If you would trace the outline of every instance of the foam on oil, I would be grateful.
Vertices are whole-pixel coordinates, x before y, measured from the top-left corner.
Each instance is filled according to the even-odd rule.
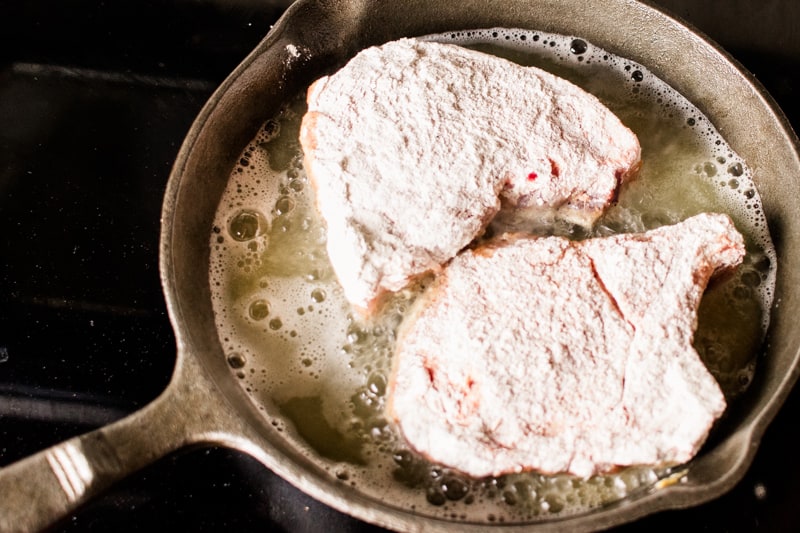
[[[641,493],[680,476],[681,469],[635,467],[585,480],[562,475],[519,474],[477,480],[429,463],[409,450],[384,416],[385,396],[397,328],[421,287],[412,287],[395,295],[376,320],[363,324],[351,312],[327,260],[324,225],[314,207],[313,193],[303,169],[297,130],[305,108],[300,94],[276,117],[266,123],[243,152],[217,210],[211,241],[211,287],[218,331],[232,372],[274,427],[335,478],[377,498],[420,514],[470,522],[517,523],[579,513]],[[745,162],[733,152],[708,121],[690,103],[638,64],[607,53],[580,39],[532,31],[493,29],[436,35],[428,38],[472,47],[555,72],[596,95],[638,134],[644,154],[640,177],[621,192],[618,204],[609,210],[590,235],[577,227],[556,225],[551,232],[577,238],[640,231],[679,221],[702,211],[728,212],[746,238],[748,254],[737,275],[705,293],[695,346],[729,398],[737,397],[749,384],[767,321],[775,283],[775,257],[759,198]]]

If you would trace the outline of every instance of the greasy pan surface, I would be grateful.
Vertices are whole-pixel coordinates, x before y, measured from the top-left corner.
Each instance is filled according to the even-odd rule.
[[[700,107],[753,170],[778,253],[777,297],[767,347],[751,389],[742,402],[734,405],[725,427],[692,464],[686,482],[576,521],[570,528],[607,526],[665,508],[690,506],[722,494],[740,479],[753,457],[755,445],[796,378],[798,335],[790,320],[797,310],[797,245],[790,237],[800,229],[800,206],[793,200],[800,168],[794,138],[785,123],[774,114],[771,101],[719,51],[678,23],[639,3],[607,0],[592,2],[502,2],[502,7],[482,1],[433,4],[426,2],[302,2],[292,7],[287,16],[217,92],[196,123],[177,161],[165,203],[162,273],[174,322],[189,351],[198,355],[234,408],[256,424],[258,417],[232,381],[215,337],[206,278],[208,252],[205,244],[215,208],[235,159],[258,126],[275,111],[280,102],[364,47],[401,37],[451,30],[498,26],[531,28],[581,36],[602,47],[643,64]],[[268,456],[275,452],[297,458],[297,454],[264,430],[257,457],[316,497],[367,520],[402,529],[447,527],[446,522],[426,522],[334,485],[304,464],[289,464],[281,457]],[[285,48],[291,43],[303,52],[300,59],[291,58]],[[715,79],[713,92],[708,91],[708,79]]]

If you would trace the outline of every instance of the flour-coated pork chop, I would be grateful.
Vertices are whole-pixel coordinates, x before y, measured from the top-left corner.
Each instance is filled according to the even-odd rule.
[[[302,121],[300,137],[305,157],[305,168],[315,189],[318,208],[327,225],[328,254],[348,300],[357,307],[369,310],[384,291],[397,291],[420,274],[437,269],[482,233],[487,224],[501,209],[521,212],[527,217],[550,217],[590,226],[615,197],[621,183],[635,173],[641,159],[637,137],[595,97],[567,81],[536,68],[522,66],[501,58],[455,45],[413,39],[404,39],[362,51],[336,73],[317,80],[307,92],[308,110]]]
[[[699,302],[710,278],[718,271],[734,268],[744,257],[744,241],[727,215],[701,214],[680,223],[639,234],[626,234],[577,242],[561,238],[508,235],[456,257],[419,300],[401,330],[389,387],[388,414],[412,448],[432,460],[477,477],[530,470],[548,473],[569,472],[583,477],[627,465],[684,463],[694,456],[727,404],[720,389],[692,346]]]

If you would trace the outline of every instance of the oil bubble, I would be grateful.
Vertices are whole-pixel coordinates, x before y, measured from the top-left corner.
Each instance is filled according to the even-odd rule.
[[[507,505],[512,505],[510,506],[516,505],[517,501],[517,497],[515,493],[509,490],[503,492],[502,496],[503,500]]]
[[[570,52],[576,55],[584,54],[587,50],[588,46],[587,42],[581,39],[574,39],[570,44]]]
[[[323,302],[326,298],[326,294],[324,290],[320,289],[314,289],[311,293],[311,297],[314,302],[319,303]]]
[[[385,377],[381,374],[373,374],[369,379],[367,383],[367,387],[369,391],[373,394],[377,396],[382,396],[386,393],[387,382]]]
[[[268,316],[270,311],[270,305],[268,301],[263,299],[257,299],[252,302],[249,307],[248,312],[251,319],[258,321],[262,320]]]
[[[269,328],[274,331],[278,330],[283,326],[282,322],[280,318],[273,318],[269,323]]]
[[[246,358],[242,354],[238,352],[234,352],[228,356],[227,361],[230,367],[234,369],[240,369],[244,367],[246,363]]]
[[[426,492],[426,499],[431,505],[438,506],[442,506],[447,502],[447,498],[443,492],[437,488],[433,487],[429,487]]]
[[[265,219],[259,212],[252,210],[242,210],[234,215],[230,222],[228,227],[229,233],[234,240],[241,242],[248,241],[265,232],[268,225]]]
[[[393,459],[396,464],[401,467],[409,467],[413,462],[413,456],[410,451],[406,450],[399,450],[394,452],[392,456]]]
[[[280,129],[280,124],[277,120],[273,119],[269,119],[264,123],[263,131],[267,140],[271,139],[279,133]]]
[[[282,196],[275,202],[275,211],[277,215],[284,215],[290,212],[294,208],[295,204],[294,200],[287,196]]]
[[[562,511],[565,507],[565,503],[562,499],[554,495],[550,495],[544,498],[547,505],[547,510],[552,513],[558,513]]]
[[[733,176],[738,177],[743,175],[744,171],[743,167],[741,163],[737,162],[732,164],[728,167],[728,173],[732,175]]]
[[[442,491],[448,500],[455,501],[462,499],[466,496],[469,490],[469,486],[466,482],[459,478],[454,476],[447,476],[442,480],[441,487]]]
[[[368,336],[366,332],[356,326],[349,326],[347,333],[347,341],[352,344],[356,345],[365,343]]]

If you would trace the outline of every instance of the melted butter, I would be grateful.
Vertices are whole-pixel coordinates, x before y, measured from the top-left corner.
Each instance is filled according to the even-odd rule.
[[[411,452],[384,417],[386,387],[398,326],[426,282],[395,294],[375,320],[365,324],[354,317],[333,274],[325,250],[325,228],[314,207],[313,193],[303,170],[297,130],[306,105],[298,94],[278,116],[266,123],[243,152],[217,210],[211,245],[210,281],[218,331],[233,374],[276,429],[335,478],[358,487],[362,492],[420,514],[456,520],[492,523],[519,523],[585,512],[672,482],[684,471],[667,468],[634,467],[584,480],[564,475],[549,476],[528,473],[476,480],[430,463]],[[453,41],[549,70],[574,82],[599,97],[638,135],[644,152],[640,177],[622,190],[618,202],[601,219],[591,233],[566,225],[553,226],[552,233],[578,238],[641,231],[676,222],[702,211],[728,212],[746,238],[748,255],[735,276],[710,286],[701,304],[695,347],[730,399],[743,392],[752,378],[774,291],[775,257],[760,202],[746,166],[698,111],[640,65],[605,53],[582,40],[536,32],[508,30],[486,30],[433,36],[438,40]]]

